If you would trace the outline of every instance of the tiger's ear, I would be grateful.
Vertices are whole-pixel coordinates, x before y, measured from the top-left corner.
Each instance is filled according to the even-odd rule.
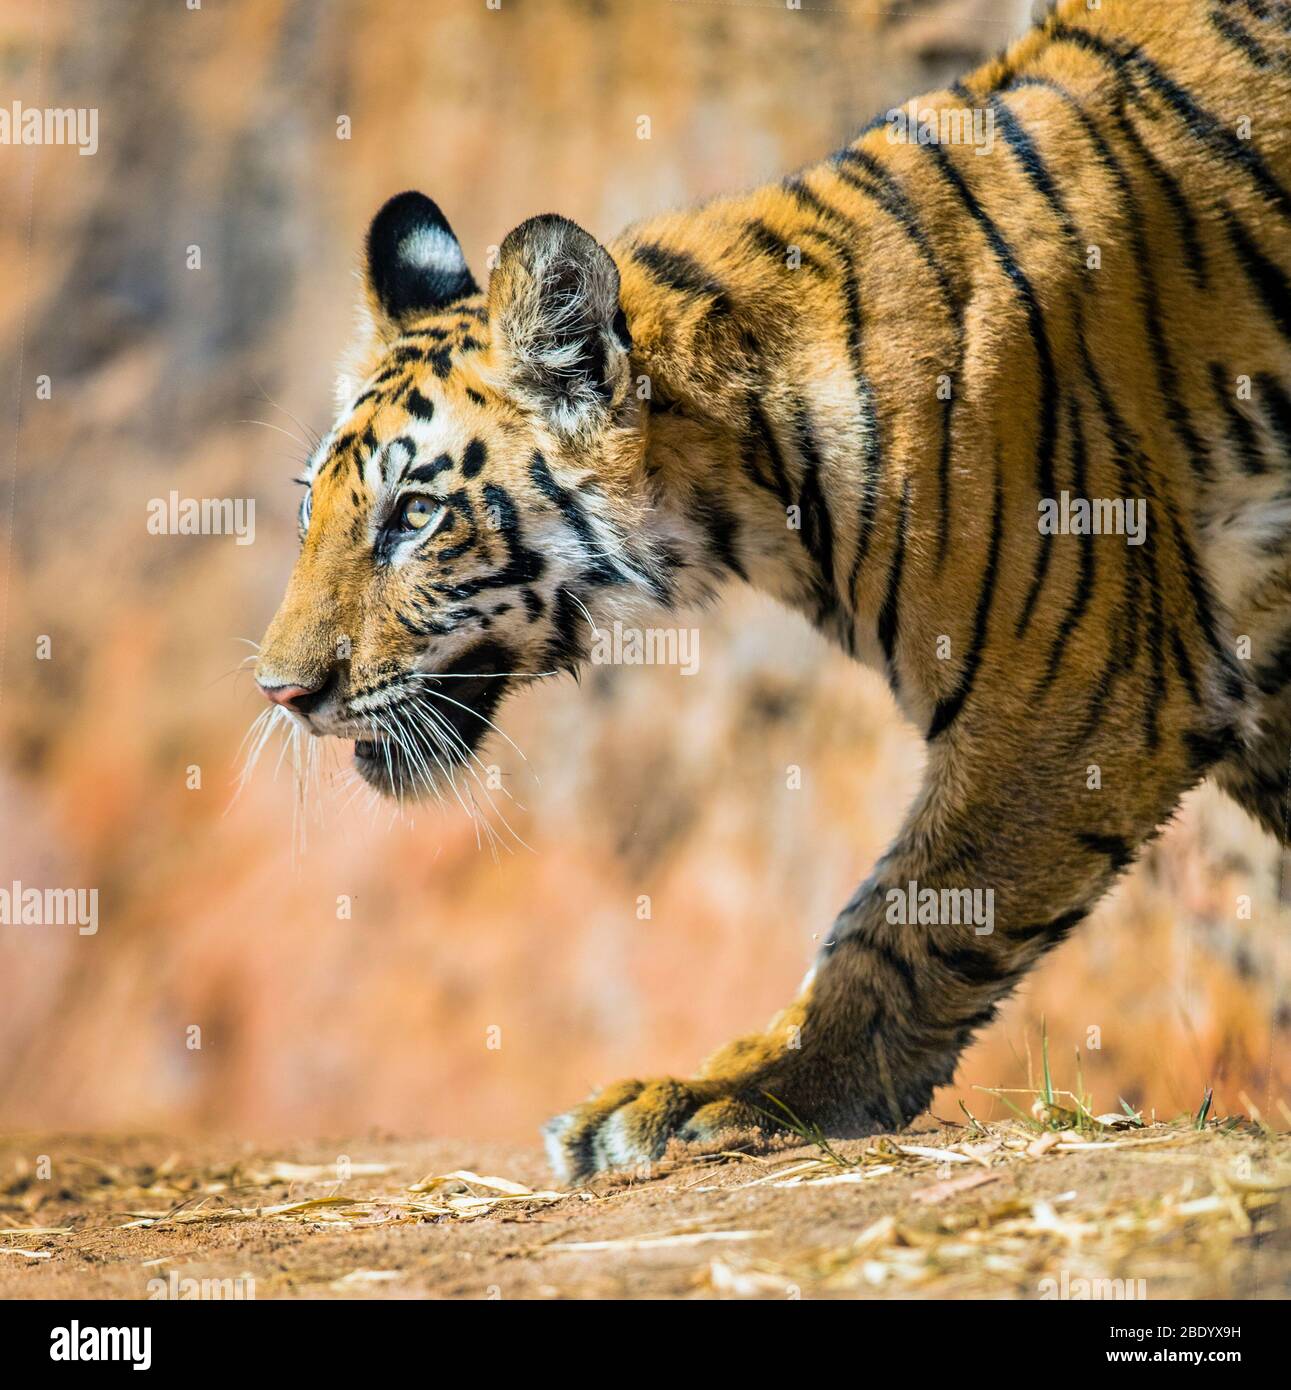
[[[366,243],[366,285],[374,320],[396,329],[414,316],[435,310],[478,290],[459,242],[437,205],[419,192],[411,191],[394,196],[377,212],[368,231]]]
[[[567,218],[549,214],[529,219],[506,235],[489,282],[488,309],[505,386],[545,416],[556,433],[567,437],[591,432],[611,419],[614,409],[628,395],[630,335],[619,298],[619,270],[607,251],[588,233]]]

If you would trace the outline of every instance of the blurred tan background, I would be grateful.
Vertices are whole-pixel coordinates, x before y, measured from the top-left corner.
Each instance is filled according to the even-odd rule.
[[[488,248],[528,214],[559,209],[605,237],[636,215],[780,175],[838,145],[872,113],[991,54],[1023,25],[1022,0],[835,6],[551,0],[319,3],[315,0],[3,1],[0,10],[0,102],[98,108],[99,152],[0,145],[0,500],[3,667],[0,673],[0,882],[100,888],[100,931],[0,925],[0,1125],[208,1130],[263,1137],[365,1130],[530,1140],[544,1117],[621,1075],[692,1069],[713,1046],[764,1021],[791,996],[821,933],[892,834],[918,781],[921,753],[878,680],[830,651],[796,620],[744,594],[701,617],[701,672],[613,667],[529,693],[504,708],[504,726],[530,761],[492,745],[518,803],[510,820],[531,848],[490,857],[459,810],[423,811],[408,825],[321,779],[306,808],[307,844],[294,845],[292,783],[271,750],[234,804],[239,742],[260,701],[238,664],[271,615],[295,550],[293,473],[329,417],[332,369],[352,323],[358,248],[369,217],[387,195],[415,185],[441,202],[481,277]],[[1088,926],[1029,981],[933,1109],[1006,1113],[972,1085],[1022,1086],[1045,1018],[1057,1081],[1073,1082],[1075,1049],[1099,1110],[1126,1099],[1170,1116],[1195,1107],[1211,1083],[1219,1111],[1257,1108],[1282,1125],[1291,1088],[1288,924],[1275,845],[1216,794],[1201,792]],[[256,540],[148,534],[147,504],[169,494],[255,499]]]

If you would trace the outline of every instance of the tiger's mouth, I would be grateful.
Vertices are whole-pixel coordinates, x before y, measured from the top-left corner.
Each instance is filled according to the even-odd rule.
[[[498,642],[479,643],[441,673],[416,673],[413,692],[373,717],[373,735],[354,741],[354,766],[366,782],[384,795],[400,798],[443,797],[453,794],[461,771],[469,771],[479,746],[493,727],[493,715],[515,681],[516,654]]]

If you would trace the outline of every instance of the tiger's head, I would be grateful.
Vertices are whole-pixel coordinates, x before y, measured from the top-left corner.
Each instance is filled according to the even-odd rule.
[[[630,336],[620,302],[618,269],[608,252],[576,224],[554,215],[531,219],[507,235],[484,294],[478,288],[456,236],[433,201],[411,191],[390,199],[374,218],[366,240],[363,334],[338,382],[339,417],[308,463],[299,518],[301,549],[284,598],[261,646],[255,676],[266,697],[311,733],[353,740],[356,767],[368,783],[389,796],[441,794],[476,751],[504,695],[522,683],[577,666],[587,652],[594,607],[609,593],[620,607],[669,599],[668,545],[650,534],[642,414],[629,367]]]

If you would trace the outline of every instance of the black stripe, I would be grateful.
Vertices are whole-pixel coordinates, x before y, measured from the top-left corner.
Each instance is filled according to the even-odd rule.
[[[530,475],[535,487],[541,495],[555,506],[570,529],[587,550],[585,566],[580,577],[584,582],[597,586],[613,585],[625,582],[626,576],[615,567],[607,556],[599,553],[602,547],[586,512],[573,492],[563,486],[554,478],[541,451],[535,450],[530,461]]]
[[[812,191],[800,175],[783,180],[782,188],[803,208],[812,212],[823,221],[830,223],[847,236],[854,237],[857,230],[856,222],[840,210],[829,204]]]
[[[959,171],[939,144],[920,147],[930,152],[938,168],[957,193],[970,215],[981,227],[995,256],[1012,284],[1025,310],[1039,370],[1038,432],[1035,453],[1036,485],[1041,498],[1054,497],[1053,455],[1056,433],[1056,416],[1059,388],[1043,313],[1030,281],[998,227],[968,187]],[[1052,550],[1039,539],[1031,588],[1015,628],[1015,635],[1019,638],[1025,634],[1050,563]]]
[[[1122,577],[1122,601],[1117,611],[1115,636],[1106,662],[1095,685],[1085,722],[1077,737],[1078,743],[1087,739],[1098,725],[1116,686],[1134,667],[1139,649],[1138,640],[1140,573],[1127,546]],[[1094,394],[1117,470],[1121,495],[1128,498],[1135,495],[1134,471],[1131,461],[1131,448],[1125,425],[1095,365],[1087,344],[1082,321],[1076,337],[1082,372]]]
[[[753,446],[751,451],[746,457],[750,465],[756,467],[758,446],[766,453],[772,472],[771,482],[767,482],[757,469],[756,480],[774,494],[786,509],[792,503],[792,491],[783,456],[770,423],[758,399],[754,397],[749,411],[750,425],[747,437]]]
[[[1094,54],[1130,83],[1136,75],[1175,111],[1187,132],[1225,159],[1244,170],[1264,195],[1286,216],[1291,216],[1291,196],[1271,172],[1263,158],[1250,142],[1241,140],[1211,113],[1201,106],[1187,90],[1168,76],[1136,46],[1113,44],[1088,31],[1057,23],[1046,31],[1053,42],[1068,42]]]
[[[1291,341],[1291,283],[1282,269],[1267,257],[1235,214],[1226,204],[1221,206],[1228,233],[1240,264],[1251,283],[1262,306],[1272,315],[1283,337]]]
[[[1010,85],[1030,85],[1047,88],[1060,98],[1083,128],[1100,163],[1118,187],[1135,252],[1136,265],[1147,283],[1147,303],[1155,304],[1155,289],[1140,212],[1127,177],[1104,137],[1073,95],[1059,83],[1040,77],[1018,77]],[[1117,684],[1133,667],[1137,651],[1139,572],[1127,553],[1122,582],[1123,600],[1119,610],[1119,629],[1103,670],[1095,684],[1095,691],[1078,741],[1085,741],[1097,726]],[[1096,369],[1088,347],[1083,304],[1075,302],[1076,336],[1082,374],[1093,390],[1113,452],[1120,480],[1121,495],[1129,499],[1137,493],[1125,430],[1109,394]]]
[[[899,676],[894,659],[899,630],[900,587],[904,562],[911,487],[911,481],[908,475],[904,482],[897,521],[893,555],[890,566],[885,595],[878,619],[878,637],[884,653],[891,685],[894,691],[899,689]]]
[[[976,985],[990,984],[1008,977],[1011,971],[1004,961],[987,951],[970,947],[947,949],[942,947],[931,933],[928,938],[928,950],[930,955],[949,971],[968,983]]]
[[[1266,473],[1267,469],[1260,452],[1254,428],[1243,412],[1237,406],[1234,394],[1235,381],[1218,362],[1211,362],[1209,372],[1214,396],[1226,420],[1228,437],[1245,473],[1253,476]]]
[[[1155,369],[1167,420],[1180,442],[1189,465],[1202,479],[1210,476],[1211,464],[1208,447],[1193,427],[1190,414],[1180,394],[1178,372],[1163,321],[1151,252],[1143,233],[1143,223],[1137,200],[1126,180],[1122,191],[1127,206],[1136,210],[1130,223],[1138,270],[1143,279],[1142,305]],[[1142,139],[1124,113],[1117,111],[1114,118],[1128,146],[1142,157],[1147,157]]]
[[[940,444],[938,459],[938,531],[936,572],[939,576],[949,549],[951,495],[951,469],[953,449],[953,415],[956,399],[957,383],[952,377],[949,394],[941,401]]]
[[[847,939],[849,944],[874,956],[883,962],[890,970],[901,978],[905,985],[912,1004],[920,999],[919,981],[912,964],[885,942],[871,937],[864,939],[854,936]]]
[[[919,221],[917,213],[899,181],[876,159],[863,149],[849,148],[832,157],[833,172],[840,180],[870,199],[900,226],[936,279],[954,332],[956,358],[950,371],[951,393],[942,403],[938,482],[939,512],[936,568],[939,574],[945,560],[949,542],[951,468],[953,441],[953,416],[957,401],[965,349],[963,320],[964,296],[952,283],[947,272],[935,255]],[[861,535],[867,538],[865,548],[859,545],[850,590],[853,595],[868,542],[867,531],[875,518],[863,510],[861,521]],[[867,184],[846,165],[861,169],[878,182],[878,187]]]
[[[1164,600],[1159,572],[1155,507],[1158,503],[1150,466],[1089,355],[1082,321],[1078,336],[1082,364],[1105,422],[1120,474],[1122,496],[1127,504],[1141,498],[1145,504],[1147,523],[1143,546],[1126,548],[1126,587],[1127,609],[1121,616],[1125,624],[1123,650],[1113,654],[1104,675],[1119,676],[1134,667],[1139,615],[1138,592],[1139,584],[1138,563],[1145,568],[1151,606],[1146,625],[1150,696],[1142,704],[1147,747],[1154,750],[1159,744],[1159,719],[1167,694],[1163,645],[1164,623]],[[1095,698],[1096,704],[1111,692],[1105,684]]]
[[[1095,582],[1094,535],[1086,534],[1081,539],[1079,567],[1075,590],[1052,643],[1044,675],[1036,688],[1036,694],[1041,695],[1051,686],[1065,651],[1067,642],[1089,606]],[[1084,430],[1075,398],[1069,398],[1068,409],[1072,456],[1072,493],[1074,497],[1087,498],[1087,457]]]
[[[791,271],[795,268],[789,265],[789,252],[796,251],[800,264],[820,274],[825,268],[800,246],[795,243],[791,246],[759,219],[752,219],[744,225],[745,230],[756,249],[778,264],[781,270]]]
[[[569,590],[562,587],[557,589],[552,606],[551,623],[551,634],[545,647],[543,659],[547,665],[560,669],[574,669],[584,652],[580,644],[581,626],[585,621],[583,609]]]
[[[508,556],[506,564],[498,571],[445,587],[446,596],[456,601],[470,600],[485,590],[532,583],[542,576],[546,568],[546,561],[543,555],[525,545],[520,522],[520,512],[509,492],[498,484],[486,483],[483,488],[485,505],[499,518],[498,530],[506,547]],[[466,497],[464,491],[457,498]]]
[[[1189,272],[1200,289],[1209,286],[1209,274],[1206,254],[1200,239],[1198,221],[1179,183],[1136,135],[1121,113],[1117,113],[1119,127],[1123,136],[1131,143],[1151,174],[1156,178],[1178,224],[1180,238]],[[1014,79],[1009,88],[1034,87],[1051,91],[1063,101],[1082,126],[1094,146],[1100,162],[1120,188],[1137,246],[1146,244],[1141,215],[1123,171],[1098,127],[1069,90],[1056,81],[1038,76],[1027,76]]]
[[[425,420],[431,420],[434,416],[434,404],[419,391],[415,385],[409,389],[403,403],[405,409],[411,414]]]
[[[429,618],[422,624],[415,623],[400,610],[396,610],[395,615],[400,624],[415,636],[422,637],[437,635],[446,635],[452,631],[451,627]]]
[[[1009,932],[1009,938],[1021,941],[1030,941],[1038,938],[1043,939],[1051,946],[1061,941],[1088,915],[1090,907],[1078,907],[1045,922],[1024,926]]]
[[[953,692],[936,705],[926,738],[930,741],[940,736],[955,722],[973,688],[985,645],[998,575],[998,563],[1003,531],[1003,493],[1000,466],[996,459],[991,539],[975,612],[973,632],[968,653]]]
[[[631,252],[637,261],[646,267],[661,285],[685,294],[706,296],[712,301],[711,308],[713,312],[726,316],[733,314],[733,306],[726,289],[690,254],[665,248],[656,244],[646,243],[632,245]]]
[[[1081,846],[1092,853],[1105,856],[1109,861],[1114,873],[1118,873],[1132,861],[1134,854],[1133,846],[1122,837],[1094,832],[1077,832],[1076,839]]]
[[[537,621],[545,611],[546,606],[544,601],[540,595],[530,588],[523,588],[520,593],[525,607],[527,619],[531,623]]]
[[[1268,374],[1260,373],[1254,378],[1263,402],[1265,414],[1280,447],[1283,464],[1291,463],[1291,397],[1277,379]]]
[[[1266,695],[1277,695],[1291,680],[1291,634],[1284,634],[1268,661],[1262,661],[1256,670],[1254,678],[1259,689]]]
[[[1250,34],[1236,21],[1218,9],[1212,9],[1209,16],[1211,24],[1218,33],[1234,47],[1244,54],[1253,65],[1261,70],[1268,70],[1275,64],[1269,54],[1254,36]]]
[[[805,405],[799,402],[794,417],[795,442],[803,465],[797,500],[801,523],[799,535],[816,568],[818,620],[823,621],[836,606],[837,598],[835,590],[832,517],[820,483],[821,460]]]
[[[831,158],[830,164],[836,176],[855,190],[867,196],[900,225],[937,281],[942,298],[957,329],[962,326],[964,294],[955,288],[947,271],[935,254],[919,220],[916,209],[899,181],[881,162],[864,150],[854,147],[840,151]],[[860,168],[878,182],[878,187],[867,184],[853,172],[853,168]]]
[[[1046,164],[1030,136],[1006,103],[994,96],[989,104],[998,121],[1005,141],[1010,147],[1029,181],[1050,207],[1067,237],[1074,242],[1077,238],[1076,226]]]
[[[1177,629],[1172,626],[1171,631],[1172,646],[1176,668],[1194,705],[1201,705],[1201,694],[1190,657]]]
[[[738,554],[739,520],[717,493],[699,489],[694,492],[692,506],[699,523],[704,529],[719,564],[747,582],[748,576]]]
[[[964,1020],[960,1027],[960,1036],[966,1038],[979,1029],[993,1022],[998,1013],[998,1004],[991,1004]]]
[[[991,107],[997,118],[1003,135],[1028,180],[1049,206],[1076,256],[1080,254],[1080,234],[1063,198],[1033,140],[1005,102],[996,97],[991,100]],[[1043,559],[1038,555],[1034,572],[1019,619],[1018,636],[1022,635],[1031,616],[1048,573],[1050,558]],[[1054,653],[1061,650],[1059,645],[1071,631],[1068,627],[1055,640]],[[1082,557],[1092,566],[1092,553]],[[1085,496],[1083,489],[1075,495]]]
[[[1199,289],[1208,289],[1210,285],[1208,258],[1201,240],[1198,220],[1180,183],[1171,172],[1143,142],[1136,147],[1149,172],[1156,180],[1175,217],[1187,267],[1194,282]]]
[[[1194,771],[1200,775],[1214,765],[1241,751],[1242,743],[1237,731],[1230,727],[1225,727],[1215,731],[1184,731],[1183,742],[1188,749]]]
[[[1191,417],[1181,398],[1176,368],[1160,315],[1155,276],[1138,201],[1121,165],[1091,120],[1078,107],[1074,108],[1103,163],[1116,182],[1126,210],[1137,267],[1144,283],[1143,305],[1146,326],[1166,417],[1192,469],[1203,479],[1211,473],[1209,449],[1193,428]],[[1094,366],[1086,344],[1083,310],[1077,305],[1078,339],[1085,375],[1096,390],[1099,405],[1111,435],[1122,480],[1122,495],[1128,500],[1142,496],[1150,508],[1154,501],[1152,475],[1137,444],[1131,445],[1130,432],[1118,415],[1110,394]],[[1159,742],[1159,717],[1166,698],[1166,677],[1162,641],[1164,603],[1156,554],[1156,530],[1150,526],[1142,554],[1150,590],[1152,609],[1147,631],[1150,663],[1151,696],[1143,705],[1146,742],[1153,749]],[[1111,692],[1111,684],[1133,667],[1138,619],[1138,574],[1127,554],[1126,577],[1125,639],[1110,657],[1090,711],[1086,734],[1092,731]],[[1125,141],[1143,157],[1147,153],[1123,111],[1113,113]]]
[[[845,599],[850,610],[854,611],[856,584],[861,566],[868,553],[879,508],[881,469],[881,425],[876,408],[874,392],[863,366],[863,325],[859,289],[849,247],[830,234],[818,228],[806,228],[807,233],[820,239],[838,259],[842,284],[843,314],[852,379],[856,395],[863,443],[861,463],[861,498],[858,508],[858,530],[855,556]]]
[[[434,460],[406,471],[401,480],[429,483],[442,473],[450,471],[454,468],[454,460],[447,453],[438,455]]]
[[[1184,572],[1200,628],[1227,677],[1227,693],[1234,698],[1244,698],[1245,685],[1233,657],[1220,639],[1214,616],[1210,586],[1198,562],[1173,503],[1167,497],[1165,505],[1175,544],[1183,564]]]
[[[1016,84],[1048,89],[1065,102],[1093,145],[1099,161],[1119,188],[1134,249],[1135,266],[1145,280],[1145,290],[1142,299],[1146,327],[1171,423],[1184,413],[1174,386],[1174,368],[1169,356],[1169,344],[1160,320],[1158,306],[1160,302],[1140,206],[1124,170],[1099,128],[1073,95],[1059,83],[1045,78],[1018,78]],[[1201,286],[1209,283],[1205,252],[1198,237],[1197,221],[1175,180],[1145,145],[1121,112],[1116,110],[1115,117],[1121,136],[1162,184],[1162,191],[1180,223],[1180,235],[1192,276]],[[1205,446],[1192,431],[1190,421],[1185,421],[1185,449],[1199,450],[1205,458]]]
[[[463,477],[469,480],[477,477],[484,467],[487,461],[487,449],[483,441],[477,438],[472,438],[469,442],[463,454],[462,469]]]
[[[757,486],[774,495],[784,505],[788,505],[787,498],[774,478],[768,478],[761,467],[761,454],[765,451],[765,447],[756,429],[751,424],[744,432],[741,449],[741,466],[746,476]],[[750,407],[749,414],[753,414],[753,407]]]

